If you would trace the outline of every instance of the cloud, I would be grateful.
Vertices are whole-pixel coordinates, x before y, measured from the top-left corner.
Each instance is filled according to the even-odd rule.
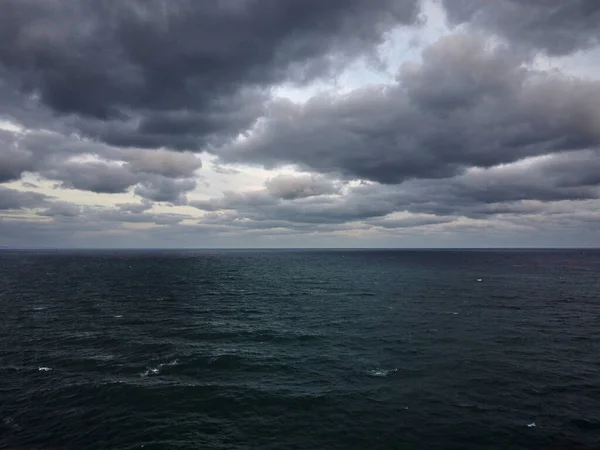
[[[188,216],[190,215],[169,213],[144,213],[125,211],[118,209],[104,208],[106,209],[93,209],[87,212],[86,216],[86,220],[93,221],[97,221],[101,223],[112,223],[116,224],[131,223],[141,223],[161,225],[174,225],[192,217]]]
[[[241,221],[246,225],[260,227],[263,222],[273,223],[282,226],[296,228],[304,224],[344,224],[360,222],[387,228],[417,227],[431,224],[452,222],[457,217],[466,217],[476,219],[492,219],[496,216],[543,214],[554,208],[557,202],[579,202],[600,200],[600,181],[598,177],[600,160],[599,151],[583,150],[581,151],[535,157],[513,163],[486,168],[471,168],[461,175],[449,178],[430,180],[416,179],[406,181],[399,185],[386,185],[373,182],[359,185],[348,185],[340,189],[333,195],[281,198],[267,189],[237,193],[226,192],[219,198],[191,202],[190,205],[206,211],[217,212],[203,218],[222,223]],[[394,215],[399,212],[410,215],[400,219]],[[224,215],[217,211],[228,211]]]
[[[60,186],[64,188],[68,188],[77,189],[100,193],[119,193],[126,192],[130,187],[136,183],[136,177],[124,166],[112,163],[104,162],[66,162],[51,169],[45,170],[41,172],[43,176],[49,179],[61,181]]]
[[[0,104],[0,245],[144,246],[326,245],[333,243],[390,244],[402,236],[410,242],[485,242],[487,235],[504,242],[596,242],[600,203],[600,82],[592,64],[578,78],[541,66],[567,64],[567,57],[600,47],[597,23],[600,7],[591,1],[439,0],[424,3],[418,0],[287,0],[198,2],[190,0],[132,0],[127,2],[6,0],[0,22]],[[454,30],[428,23],[420,14],[444,13]],[[278,95],[309,100],[294,102]]]
[[[279,200],[271,195],[265,190],[255,190],[257,191],[241,192],[227,191],[223,192],[221,198],[213,198],[206,200],[199,200],[191,201],[189,205],[204,211],[231,210],[246,208],[260,208],[264,206],[271,205],[279,202]]]
[[[53,202],[49,207],[42,211],[37,214],[41,216],[52,217],[75,217],[79,215],[82,209],[77,205],[71,203],[63,202]]]
[[[22,176],[23,167],[19,165],[19,161],[27,161],[27,171],[36,172],[44,178],[58,182],[59,187],[65,189],[75,189],[105,194],[125,193],[132,189],[140,196],[153,200],[182,204],[186,202],[185,192],[192,190],[197,185],[193,177],[202,164],[197,155],[190,152],[180,152],[164,149],[143,149],[114,147],[74,135],[64,135],[51,131],[11,132],[1,130],[7,144],[0,154],[0,175],[6,173],[10,175],[2,181],[16,180]]]
[[[16,210],[30,208],[34,208],[45,205],[50,197],[45,195],[33,192],[25,191],[21,191],[0,186],[0,210]]]
[[[134,191],[136,194],[146,199],[159,202],[167,202],[176,205],[182,205],[187,203],[187,199],[185,193],[192,190],[196,187],[196,181],[193,179],[172,179],[157,175],[148,175],[137,185]]]
[[[161,149],[153,151],[136,151],[124,152],[123,159],[128,162],[130,170],[135,173],[150,173],[174,178],[183,177],[192,177],[195,171],[201,167],[201,161],[195,154],[188,152],[178,153]]]
[[[47,108],[60,114],[75,115],[70,124],[82,132],[115,146],[163,147],[194,150],[213,137],[236,134],[254,121],[270,86],[283,81],[302,83],[330,74],[364,54],[374,54],[375,45],[382,41],[386,32],[399,24],[412,24],[418,21],[419,5],[418,0],[334,0],[330,1],[298,0],[247,2],[199,2],[188,0],[134,0],[126,2],[97,2],[88,0],[72,3],[41,0],[9,0],[4,3],[0,27],[0,40],[5,43],[0,50],[1,77],[20,91],[24,100],[33,95]]]
[[[153,203],[145,199],[140,203],[129,203],[119,204],[115,205],[119,208],[119,211],[124,212],[137,213],[141,213],[148,210],[152,208]]]
[[[18,134],[0,129],[0,183],[3,183],[20,179],[24,171],[31,170],[34,166],[33,155],[27,151],[21,151],[17,148],[18,142]]]
[[[493,0],[443,0],[448,19],[454,24],[468,23],[487,32],[497,33],[517,45],[542,50],[553,55],[563,55],[600,44],[600,29],[598,25],[600,18],[600,3],[596,0]]]
[[[329,180],[313,175],[279,175],[266,181],[266,189],[270,195],[286,200],[290,200],[322,195],[333,194],[339,192],[339,187]]]
[[[541,74],[524,68],[505,47],[489,45],[476,36],[452,35],[441,39],[423,53],[423,62],[404,66],[398,75],[398,81],[395,85],[360,88],[344,95],[317,95],[303,105],[284,101],[273,104],[269,114],[247,137],[222,148],[218,153],[224,161],[256,163],[269,167],[285,164],[296,164],[302,168],[395,185],[409,179],[431,179],[454,177],[469,167],[490,167],[538,155],[591,148],[600,145],[600,114],[596,105],[600,103],[600,82],[567,78],[557,74]]]
[[[368,221],[369,224],[389,229],[408,228],[423,227],[423,226],[449,223],[454,221],[455,217],[442,217],[434,215],[411,215],[413,214],[402,217],[394,218],[389,218],[378,220],[372,220]]]

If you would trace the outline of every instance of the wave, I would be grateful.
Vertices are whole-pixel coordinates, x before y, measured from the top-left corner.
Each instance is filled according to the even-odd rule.
[[[149,376],[150,375],[158,375],[161,371],[162,368],[166,366],[174,366],[179,364],[179,360],[175,359],[171,361],[166,363],[161,363],[154,367],[148,367],[145,371],[140,374],[140,376],[145,377]]]
[[[392,374],[393,373],[397,372],[398,368],[390,369],[386,369],[377,368],[369,370],[367,372],[370,376],[377,377],[386,377]]]

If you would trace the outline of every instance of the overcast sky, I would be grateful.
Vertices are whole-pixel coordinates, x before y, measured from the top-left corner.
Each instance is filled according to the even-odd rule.
[[[600,246],[600,1],[594,0],[76,0],[2,0],[0,16],[0,247],[441,247]]]

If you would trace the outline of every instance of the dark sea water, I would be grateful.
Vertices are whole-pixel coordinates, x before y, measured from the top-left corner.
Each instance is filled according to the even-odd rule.
[[[591,449],[600,449],[600,251],[534,251],[0,251],[0,449]]]

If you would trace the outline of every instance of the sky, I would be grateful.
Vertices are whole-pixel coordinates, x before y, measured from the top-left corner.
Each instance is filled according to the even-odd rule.
[[[281,248],[600,247],[600,3],[596,0],[146,0],[3,0],[0,18],[0,247],[18,248]]]

